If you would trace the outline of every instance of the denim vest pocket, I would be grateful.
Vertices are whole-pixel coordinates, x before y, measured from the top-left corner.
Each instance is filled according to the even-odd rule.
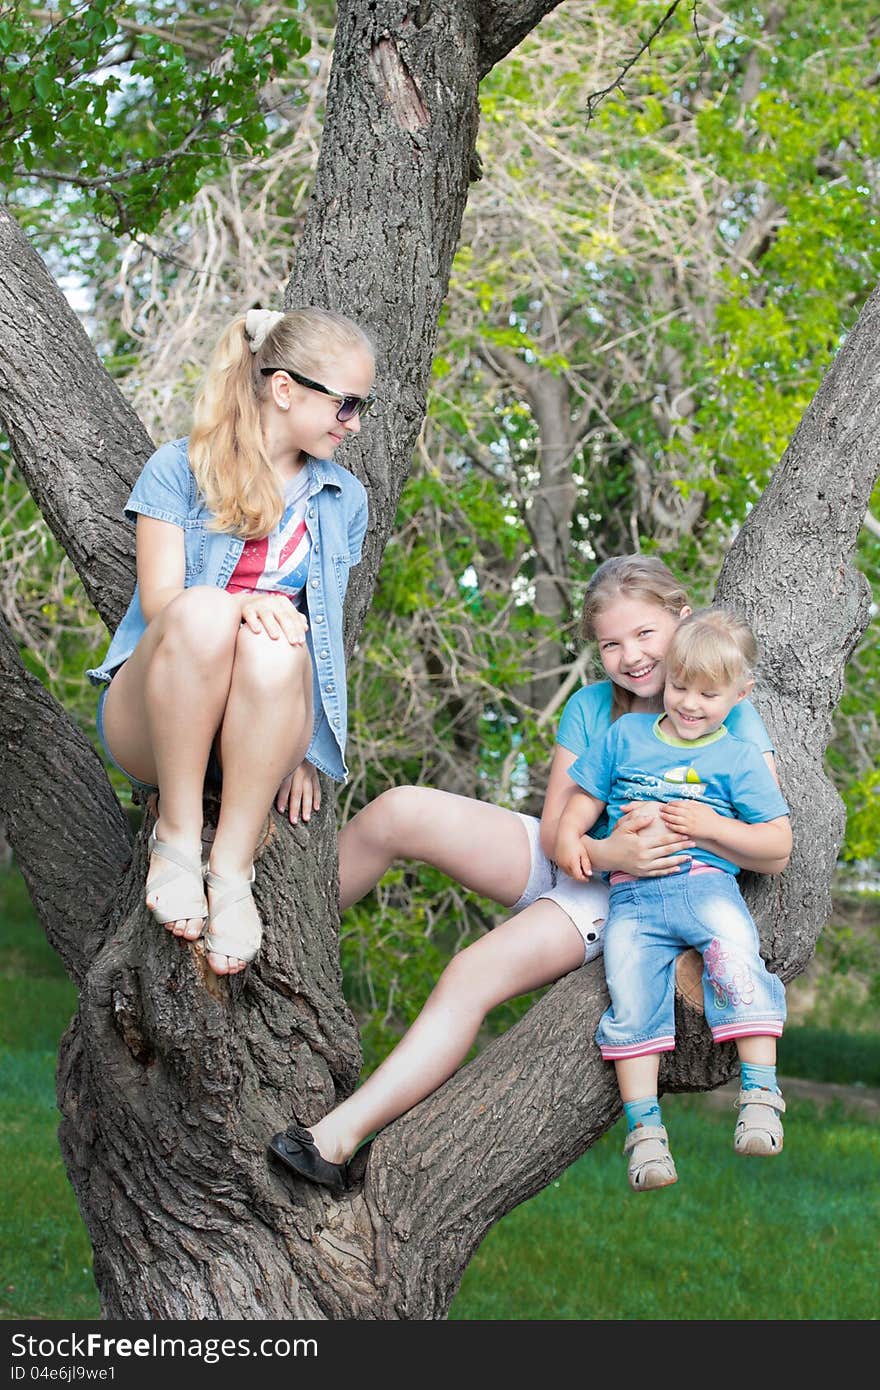
[[[344,599],[347,589],[352,560],[349,554],[340,554],[333,557],[334,563],[334,567],[340,599]]]
[[[201,520],[188,520],[184,526],[185,558],[186,565],[185,576],[187,581],[195,580],[203,571],[205,564],[207,544],[207,532]]]

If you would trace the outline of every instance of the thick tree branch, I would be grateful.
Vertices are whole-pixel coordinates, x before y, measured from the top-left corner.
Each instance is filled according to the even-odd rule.
[[[0,207],[0,401],[0,420],[9,438],[15,458],[46,521],[71,558],[95,607],[109,627],[115,626],[123,614],[134,584],[134,531],[121,515],[125,499],[152,445],[148,434],[100,363],[83,327],[22,230],[6,210]]]
[[[870,595],[865,577],[852,566],[852,557],[880,466],[880,290],[875,290],[821,385],[764,492],[744,524],[723,565],[715,597],[748,615],[763,651],[757,700],[775,740],[783,790],[791,806],[795,841],[791,865],[782,879],[758,880],[757,899],[778,921],[769,952],[785,979],[806,965],[830,910],[830,883],[846,822],[842,802],[823,771],[823,761],[843,687],[845,667],[868,622]]]
[[[94,748],[39,681],[25,670],[5,622],[0,618],[0,810],[15,856],[51,945],[58,951],[73,979],[80,983],[102,939],[111,895],[131,857],[131,831]]]
[[[317,1318],[334,1315],[332,1280],[324,1270],[322,1195],[289,1184],[265,1156],[266,1138],[296,1114],[324,1110],[336,1087],[346,1091],[355,1085],[361,1060],[355,1023],[342,996],[335,914],[337,893],[333,840],[327,833],[332,797],[309,827],[291,828],[272,814],[257,853],[257,903],[264,926],[262,950],[244,979],[220,980],[206,968],[203,941],[188,945],[160,929],[142,904],[150,815],[135,842],[133,869],[121,886],[113,924],[83,984],[79,1014],[63,1040],[59,1071],[60,1139],[68,1168],[89,1218],[95,1249],[95,1272],[105,1302],[123,1318]],[[131,1278],[132,1249],[138,1261],[138,1277]]]
[[[479,56],[479,74],[481,78],[497,63],[519,44],[524,37],[533,30],[543,17],[557,7],[561,0],[496,0],[484,0],[478,7],[480,35]]]
[[[726,559],[719,579],[718,599],[735,599],[742,591],[742,572],[754,573],[761,602],[754,618],[762,643],[764,672],[789,708],[803,711],[816,724],[823,752],[831,733],[831,721],[842,692],[844,669],[865,626],[868,583],[850,563],[880,469],[880,289],[874,290],[822,383],[763,494],[750,513]],[[779,634],[792,634],[791,613],[797,603],[797,651],[810,651],[811,660],[790,661],[793,636],[781,640]]]

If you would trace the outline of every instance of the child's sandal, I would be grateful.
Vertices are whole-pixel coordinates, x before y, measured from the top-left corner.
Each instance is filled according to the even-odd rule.
[[[624,1154],[629,1156],[628,1175],[630,1187],[638,1192],[656,1189],[674,1184],[677,1180],[677,1172],[669,1149],[667,1133],[664,1126],[648,1126],[640,1125],[628,1133],[623,1150]]]
[[[158,839],[154,828],[149,837],[148,850],[149,856],[167,861],[171,867],[153,876],[147,883],[145,892],[147,896],[160,895],[156,906],[148,908],[157,922],[166,927],[178,921],[207,918],[208,910],[203,879],[205,867],[202,863],[187,856],[174,847]],[[195,940],[198,936],[181,939]]]
[[[205,953],[235,958],[248,964],[256,957],[262,941],[262,924],[252,896],[252,886],[255,879],[255,871],[252,867],[249,878],[226,878],[208,869],[205,881],[215,897],[208,910],[208,930],[205,936]],[[217,922],[223,914],[229,914],[226,922],[218,931]],[[234,973],[238,971],[215,972],[219,974]]]
[[[739,1110],[739,1117],[735,1128],[734,1141],[735,1151],[740,1154],[758,1156],[772,1156],[782,1151],[784,1138],[783,1126],[780,1116],[786,1109],[785,1101],[779,1093],[766,1088],[741,1089],[735,1103]]]

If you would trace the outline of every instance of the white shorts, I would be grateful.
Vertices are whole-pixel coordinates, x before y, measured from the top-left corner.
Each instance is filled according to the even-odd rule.
[[[538,818],[517,813],[525,827],[529,840],[531,859],[529,878],[523,895],[510,910],[511,915],[517,914],[539,899],[546,899],[557,903],[571,920],[584,941],[585,961],[594,960],[602,951],[602,938],[608,911],[609,890],[607,885],[601,878],[582,882],[573,879],[561,870],[544,852],[540,843],[540,822]]]

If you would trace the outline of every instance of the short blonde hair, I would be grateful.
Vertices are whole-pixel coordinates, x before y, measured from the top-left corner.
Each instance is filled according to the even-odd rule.
[[[738,615],[727,609],[711,608],[697,612],[682,620],[672,637],[665,659],[667,675],[683,681],[704,682],[714,685],[745,684],[754,678],[758,657],[758,646],[750,625]]]
[[[314,379],[339,356],[358,348],[374,359],[373,342],[355,322],[333,311],[309,307],[284,312],[263,338],[257,351],[253,351],[246,330],[247,314],[236,317],[222,333],[196,402],[189,442],[189,462],[212,518],[211,528],[249,539],[263,538],[278,524],[284,509],[278,481],[264,447],[259,406],[271,388],[261,372],[264,366],[290,367]]]

